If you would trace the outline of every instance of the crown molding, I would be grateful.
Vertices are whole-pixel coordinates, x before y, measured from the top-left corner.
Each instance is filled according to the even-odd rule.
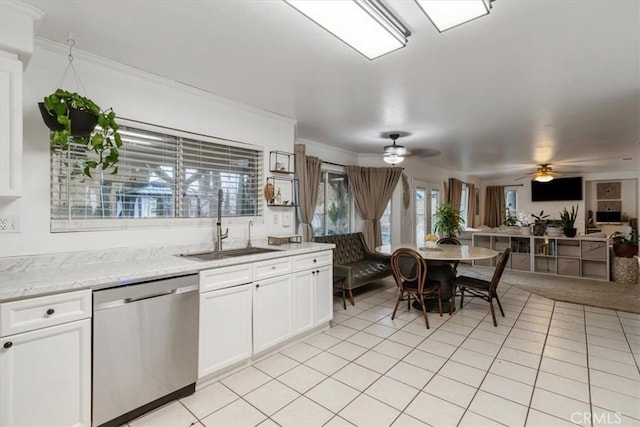
[[[161,84],[199,96],[210,98],[222,104],[250,113],[281,121],[290,124],[295,125],[297,120],[289,117],[255,107],[236,101],[230,99],[198,87],[171,79],[152,72],[121,63],[101,56],[78,49],[74,47],[74,58],[105,67],[114,70],[133,75],[146,80],[151,80]],[[35,39],[36,46],[44,50],[65,56],[68,54],[68,46],[62,43],[40,36]]]

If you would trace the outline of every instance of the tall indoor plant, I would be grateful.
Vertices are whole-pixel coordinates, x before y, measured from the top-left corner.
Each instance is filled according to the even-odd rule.
[[[457,210],[455,210],[451,204],[441,204],[434,214],[434,231],[442,237],[455,237],[461,231],[461,227],[465,222]]]
[[[104,170],[114,166],[118,161],[119,153],[118,149],[123,145],[119,131],[119,127],[115,120],[116,116],[112,109],[103,110],[91,100],[74,92],[70,92],[59,88],[52,94],[45,97],[43,102],[38,104],[44,121],[51,131],[51,143],[63,150],[67,150],[70,142],[83,146],[85,150],[94,152],[98,160],[85,160],[83,171],[86,176],[91,177],[91,170],[100,167]],[[116,166],[111,173],[117,174]]]
[[[563,230],[566,237],[575,237],[577,230],[575,227],[575,219],[576,221],[579,206],[578,205],[571,207],[571,213],[565,207],[560,214],[560,218]]]

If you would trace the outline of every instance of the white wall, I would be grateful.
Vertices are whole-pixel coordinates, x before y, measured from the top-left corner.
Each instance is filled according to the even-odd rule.
[[[267,175],[269,150],[293,151],[295,121],[247,106],[144,72],[75,50],[74,63],[88,96],[104,108],[111,107],[122,117],[212,136],[244,142],[265,147],[265,178]],[[67,63],[67,47],[39,40],[30,64],[24,75],[24,127],[23,198],[12,201],[0,200],[0,215],[18,215],[22,232],[0,235],[0,256],[10,256],[137,246],[212,241],[215,226],[198,227],[167,227],[148,229],[131,229],[116,231],[53,233],[49,229],[50,201],[49,152],[48,131],[41,119],[36,103],[53,91]],[[254,237],[292,233],[293,229],[273,225],[275,216],[281,221],[282,210],[270,209],[265,205],[264,225],[256,223]],[[224,227],[229,226],[230,238],[247,239],[247,220],[222,221]],[[78,90],[70,75],[66,80],[65,89]]]

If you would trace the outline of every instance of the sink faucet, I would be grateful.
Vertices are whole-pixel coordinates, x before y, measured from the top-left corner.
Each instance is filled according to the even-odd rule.
[[[251,219],[248,224],[248,240],[247,247],[250,248],[252,247],[251,240],[251,230],[253,226],[253,222]]]
[[[218,193],[218,204],[217,217],[216,232],[215,251],[222,251],[222,240],[228,238],[228,227],[223,235],[221,225],[223,194],[223,190],[219,188]]]

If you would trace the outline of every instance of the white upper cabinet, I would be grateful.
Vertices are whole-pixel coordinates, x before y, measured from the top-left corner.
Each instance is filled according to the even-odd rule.
[[[23,136],[22,115],[22,62],[8,54],[0,51],[0,100],[0,198],[21,198],[22,174],[22,140]]]

